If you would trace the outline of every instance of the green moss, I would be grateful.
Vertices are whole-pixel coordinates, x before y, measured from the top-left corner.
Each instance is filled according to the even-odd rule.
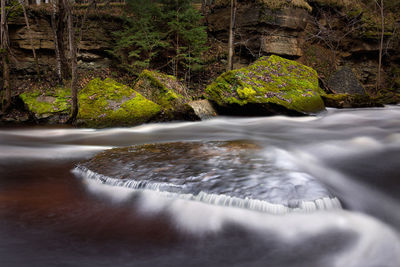
[[[134,90],[142,94],[147,98],[160,105],[166,110],[174,109],[177,105],[181,105],[186,102],[190,100],[187,96],[187,91],[186,87],[181,84],[174,76],[164,74],[156,71],[144,70],[139,76],[134,86]]]
[[[259,59],[248,67],[227,72],[220,76],[210,85],[206,89],[209,99],[221,106],[232,104],[244,105],[250,103],[269,103],[278,104],[288,109],[300,112],[316,112],[322,110],[324,107],[320,94],[324,92],[318,87],[318,79],[316,71],[299,63],[276,56],[272,56]]]
[[[147,99],[131,88],[108,78],[103,81],[99,79],[94,79],[78,94],[79,107],[78,118],[84,125],[92,127],[123,126],[139,124],[146,122],[161,111],[161,107],[155,103]]]
[[[237,89],[238,94],[241,99],[253,99],[255,97],[256,93],[256,91],[252,90],[254,89],[247,87],[242,88],[244,89],[238,88],[240,89]]]
[[[70,90],[66,88],[56,88],[43,92],[39,91],[27,92],[21,94],[20,97],[25,104],[32,113],[34,113],[35,117],[39,119],[51,116],[57,114],[68,114],[70,111],[71,103],[70,94]]]

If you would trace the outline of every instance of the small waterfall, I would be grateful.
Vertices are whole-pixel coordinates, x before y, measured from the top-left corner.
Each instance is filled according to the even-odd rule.
[[[210,102],[207,100],[196,100],[198,101],[193,101],[188,103],[193,109],[196,115],[202,120],[210,119],[211,118],[217,116],[217,114],[215,110],[212,106]]]
[[[154,182],[118,179],[99,174],[88,169],[82,166],[78,166],[71,172],[84,179],[89,179],[106,185],[127,188],[137,191],[151,190],[156,192],[162,196],[168,198],[175,198],[206,203],[214,205],[234,207],[252,210],[267,213],[280,215],[292,212],[312,212],[322,210],[342,209],[342,208],[339,200],[335,197],[326,197],[309,201],[299,201],[288,206],[273,203],[263,200],[248,198],[233,197],[223,194],[212,194],[202,191],[196,194],[186,193],[180,193],[184,187],[184,185],[177,185],[166,183],[158,183]]]

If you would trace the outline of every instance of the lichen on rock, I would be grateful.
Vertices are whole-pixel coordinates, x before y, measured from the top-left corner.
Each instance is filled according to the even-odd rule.
[[[258,60],[251,65],[245,68],[229,71],[224,73],[220,76],[210,85],[206,89],[209,99],[221,107],[232,105],[243,106],[257,104],[263,106],[278,106],[283,109],[303,114],[306,113],[315,113],[324,109],[324,105],[320,95],[324,92],[319,88],[318,81],[318,77],[316,71],[311,68],[291,60],[285,59],[275,55],[268,57],[264,57]],[[262,112],[257,115],[263,115]]]
[[[186,87],[177,80],[175,76],[168,75],[155,71],[148,70],[144,70],[139,76],[134,86],[134,90],[140,93],[147,98],[156,103],[166,108],[170,108],[177,102],[181,102],[187,100],[187,91]]]
[[[103,81],[97,78],[89,82],[87,86],[79,93],[78,98],[79,105],[78,120],[79,124],[86,126],[93,127],[124,126],[134,125],[147,122],[161,111],[161,107],[157,104],[147,99],[142,95],[131,88],[108,78]]]
[[[62,87],[50,90],[46,90],[44,93],[42,90],[36,90],[31,92],[27,92],[20,94],[20,97],[25,104],[29,111],[33,113],[34,117],[39,120],[48,118],[55,115],[68,115],[70,111],[71,103],[70,90],[67,88],[60,88]]]
[[[161,120],[174,120],[178,119],[191,120],[197,120],[198,118],[191,107],[187,104],[190,100],[190,97],[188,97],[187,88],[173,76],[150,70],[144,70],[139,76],[134,85],[133,89],[140,93],[148,99],[156,103],[162,107],[162,118],[158,118]]]

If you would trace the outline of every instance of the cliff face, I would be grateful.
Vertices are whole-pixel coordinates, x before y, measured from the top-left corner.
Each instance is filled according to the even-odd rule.
[[[234,64],[235,68],[243,67],[262,56],[273,54],[296,60],[317,70],[321,80],[328,80],[331,75],[343,66],[349,66],[367,91],[374,92],[377,77],[380,29],[379,15],[376,10],[367,10],[363,3],[368,1],[357,0],[353,1],[347,0],[238,0],[235,29],[235,53]],[[79,45],[79,68],[86,70],[103,69],[111,64],[106,51],[112,47],[113,33],[121,28],[122,22],[117,15],[103,14],[103,16],[90,16],[83,30],[82,40]],[[400,5],[393,0],[393,6],[387,6],[385,27],[383,81],[382,87],[400,91],[400,22],[398,16]],[[54,71],[55,62],[53,37],[49,13],[31,10],[30,22],[33,34],[33,42],[39,56],[41,71]],[[15,58],[13,62],[13,71],[20,79],[23,75],[36,73],[28,33],[22,16],[13,21],[9,26],[11,42]],[[230,16],[230,0],[213,0],[211,5],[205,7],[205,22],[208,27],[209,36],[227,45]]]
[[[244,64],[250,63],[260,56],[274,54],[297,60],[316,69],[322,79],[326,79],[343,66],[349,66],[363,85],[368,91],[373,92],[376,85],[378,65],[380,26],[380,18],[378,13],[374,13],[360,1],[301,0],[283,1],[265,1],[261,0],[245,1],[238,0],[235,29],[235,67],[240,67]],[[399,21],[393,10],[388,10],[386,14],[383,71],[383,88],[399,89],[398,73],[400,68]],[[230,16],[230,1],[219,0],[215,5],[208,8],[206,19],[210,35],[227,45]]]
[[[236,33],[235,35],[237,44],[245,49],[242,54],[247,53],[255,57],[263,53],[271,53],[286,56],[298,57],[303,55],[302,47],[305,36],[304,31],[307,25],[308,10],[298,8],[289,8],[272,10],[261,4],[244,4],[239,5],[236,15]],[[211,34],[218,39],[224,41],[228,39],[227,31],[230,19],[230,11],[229,7],[221,7],[212,10],[207,17],[208,27]]]
[[[120,29],[122,22],[116,18],[108,17],[97,18],[95,17],[89,17],[86,22],[82,32],[82,39],[79,44],[79,50],[78,59],[80,68],[92,70],[109,66],[110,61],[107,57],[107,51],[112,47],[113,32]],[[29,19],[34,47],[38,55],[38,59],[41,71],[45,72],[54,70],[55,62],[54,42],[53,33],[51,26],[50,14],[46,12],[31,14],[36,11],[29,10],[30,14]],[[32,53],[28,30],[22,16],[13,20],[9,25],[10,40],[14,55],[16,60],[12,61],[13,72],[19,77],[35,73],[35,65]],[[68,40],[65,40],[66,45]]]

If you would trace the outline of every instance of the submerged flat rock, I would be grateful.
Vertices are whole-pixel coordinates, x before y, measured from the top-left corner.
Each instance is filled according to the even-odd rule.
[[[291,172],[276,166],[273,161],[263,156],[263,149],[255,143],[243,141],[232,141],[230,142],[183,142],[152,144],[112,149],[101,153],[89,160],[83,162],[76,166],[74,173],[85,180],[90,180],[113,186],[129,188],[136,191],[151,190],[168,197],[198,201],[225,206],[231,206],[280,214],[292,211],[312,211],[322,209],[340,208],[340,202],[331,195],[327,189],[314,178],[304,173],[296,172]]]

